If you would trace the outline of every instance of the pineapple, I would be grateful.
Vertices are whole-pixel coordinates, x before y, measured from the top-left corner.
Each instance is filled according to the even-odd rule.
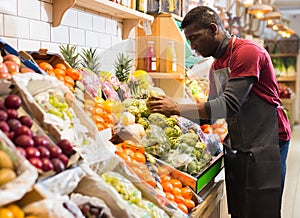
[[[114,65],[115,69],[115,75],[119,80],[120,82],[124,82],[128,81],[131,68],[132,67],[131,64],[132,59],[128,56],[126,56],[122,53],[121,53],[117,56],[117,60]]]
[[[100,70],[100,65],[101,67],[100,61],[100,57],[96,49],[88,48],[90,49],[82,49],[82,53],[81,51],[80,55],[83,61],[82,64],[82,66],[91,70],[96,73],[97,72]]]
[[[79,56],[79,55],[77,52],[76,54],[77,46],[72,46],[68,44],[66,46],[62,45],[59,46],[60,52],[66,62],[73,68],[78,68],[80,63]]]

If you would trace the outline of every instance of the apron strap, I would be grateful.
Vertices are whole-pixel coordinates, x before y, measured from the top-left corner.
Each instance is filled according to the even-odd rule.
[[[228,66],[227,66],[229,69],[229,74],[230,72],[230,64],[232,56],[234,46],[233,48],[233,46],[236,39],[236,35],[233,35],[232,43],[231,44],[230,57],[228,62]]]

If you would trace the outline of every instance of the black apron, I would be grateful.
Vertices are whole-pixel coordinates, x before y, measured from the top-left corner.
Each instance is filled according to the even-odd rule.
[[[226,189],[227,191],[228,211],[233,217],[246,218],[275,218],[280,217],[280,164],[277,116],[277,112],[276,107],[271,105],[251,92],[241,107],[240,113],[231,118],[227,119],[229,135],[224,142],[225,156],[224,154]],[[214,74],[214,79],[217,93],[219,96],[222,94],[230,73],[230,60],[227,68],[216,70]],[[235,38],[233,38],[232,42],[231,57]]]

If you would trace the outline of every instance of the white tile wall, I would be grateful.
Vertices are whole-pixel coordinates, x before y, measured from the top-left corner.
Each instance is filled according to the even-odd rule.
[[[87,14],[83,12],[78,12],[78,27],[84,29],[88,30],[92,30],[93,26],[93,16],[91,14]]]
[[[56,27],[52,27],[51,30],[51,40],[52,42],[61,43],[69,43],[69,31],[68,27],[64,26],[60,26]]]
[[[85,44],[85,31],[81,29],[75,28],[70,28],[70,44],[84,46]]]
[[[52,4],[47,3],[43,2],[41,2],[41,20],[46,22],[50,22],[51,23],[53,18],[52,17]]]
[[[19,0],[18,3],[18,15],[22,17],[30,18],[31,19],[35,19],[39,20],[40,18],[40,1],[34,0]]]
[[[0,13],[8,14],[17,15],[17,0],[0,0]]]
[[[45,41],[50,41],[50,24],[45,22],[38,21],[32,20],[30,20],[30,39],[40,40]]]
[[[19,46],[18,50],[33,51],[38,51],[40,48],[40,42],[35,40],[19,39],[18,40],[18,48]]]
[[[85,41],[85,45],[89,47],[99,47],[99,41],[98,34],[97,32],[87,31],[86,30],[86,34],[85,36],[86,40]]]
[[[3,14],[0,14],[0,35],[3,35],[4,31],[4,27],[3,18]]]
[[[24,38],[29,38],[29,19],[25,18],[18,17],[9,15],[4,15],[4,35],[9,37]]]
[[[77,7],[67,10],[62,19],[61,25],[57,27],[52,27],[52,14],[53,10],[52,6],[53,0],[0,0],[0,37],[17,50],[37,50],[40,48],[47,48],[49,52],[59,53],[59,45],[64,44],[69,44],[76,45],[80,48],[88,48],[92,47],[102,51],[101,65],[101,69],[109,71],[113,68],[114,60],[118,52],[123,51],[133,54],[135,43],[133,30],[130,36],[131,40],[122,41],[122,25],[110,18],[100,16],[90,11]]]
[[[76,27],[78,26],[77,21],[78,17],[78,13],[77,10],[69,9],[71,10],[66,11],[66,12],[63,17],[62,20],[62,25],[70,26],[72,27]]]

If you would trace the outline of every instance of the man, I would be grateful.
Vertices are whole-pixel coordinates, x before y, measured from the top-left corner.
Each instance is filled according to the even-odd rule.
[[[187,117],[194,120],[197,116],[203,119],[211,119],[226,118],[228,125],[229,135],[224,142],[225,153],[224,157],[228,207],[231,217],[248,218],[273,218],[280,217],[281,197],[284,182],[286,157],[291,133],[289,122],[281,104],[278,92],[277,82],[270,57],[265,49],[251,41],[229,36],[216,12],[206,6],[200,6],[191,10],[184,18],[182,25],[186,38],[190,41],[191,47],[204,57],[214,56],[215,60],[210,70],[210,93],[208,101],[199,103],[193,106],[189,104],[180,104],[166,96],[151,97],[147,104],[151,111],[171,115],[175,114]],[[283,150],[281,158],[282,166],[282,176],[280,172],[280,148]]]

